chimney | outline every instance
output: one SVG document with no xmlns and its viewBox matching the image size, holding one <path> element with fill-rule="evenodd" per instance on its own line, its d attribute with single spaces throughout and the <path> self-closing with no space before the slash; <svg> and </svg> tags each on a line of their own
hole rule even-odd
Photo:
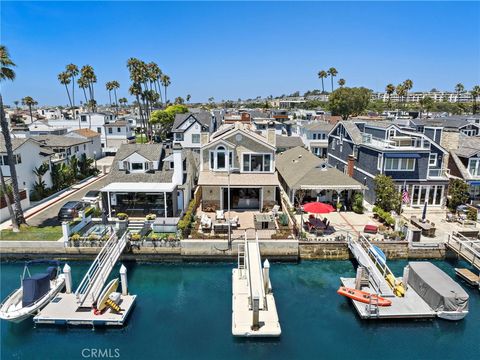
<svg viewBox="0 0 480 360">
<path fill-rule="evenodd" d="M 348 176 L 353 177 L 354 171 L 354 167 L 355 159 L 354 155 L 350 155 L 348 156 L 347 169 L 347 174 Z"/>
<path fill-rule="evenodd" d="M 173 155 L 174 168 L 173 172 L 172 181 L 174 184 L 181 185 L 183 182 L 183 158 L 182 147 L 179 143 L 175 143 L 177 144 L 174 144 L 172 149 Z"/>
<path fill-rule="evenodd" d="M 267 142 L 272 145 L 275 146 L 276 146 L 276 136 L 275 129 L 273 128 L 268 128 L 266 132 Z"/>
<path fill-rule="evenodd" d="M 201 146 L 206 145 L 208 143 L 209 139 L 209 133 L 207 132 L 201 132 L 200 137 L 200 142 Z"/>
</svg>

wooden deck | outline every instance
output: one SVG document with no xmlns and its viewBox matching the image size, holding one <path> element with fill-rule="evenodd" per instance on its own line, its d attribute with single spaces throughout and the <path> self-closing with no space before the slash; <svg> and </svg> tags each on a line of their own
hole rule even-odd
<svg viewBox="0 0 480 360">
<path fill-rule="evenodd" d="M 467 269 L 463 268 L 455 268 L 455 272 L 456 274 L 470 285 L 473 286 L 479 286 L 479 290 L 480 288 L 480 276 L 476 275 L 471 271 Z"/>
</svg>

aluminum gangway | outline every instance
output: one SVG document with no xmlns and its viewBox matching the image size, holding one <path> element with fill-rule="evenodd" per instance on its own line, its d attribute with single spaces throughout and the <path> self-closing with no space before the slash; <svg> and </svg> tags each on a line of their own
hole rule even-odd
<svg viewBox="0 0 480 360">
<path fill-rule="evenodd" d="M 359 265 L 364 267 L 368 273 L 370 282 L 376 292 L 384 297 L 391 297 L 395 296 L 391 288 L 386 281 L 385 277 L 388 273 L 392 273 L 385 263 L 384 265 L 378 261 L 375 256 L 372 256 L 370 250 L 371 244 L 367 239 L 362 236 L 355 240 L 352 235 L 348 235 L 347 238 L 349 248 L 359 264 Z"/>
<path fill-rule="evenodd" d="M 259 310 L 265 310 L 267 306 L 265 296 L 265 289 L 262 265 L 260 254 L 259 244 L 258 239 L 258 233 L 255 239 L 251 240 L 247 239 L 247 237 L 245 234 L 245 255 L 247 271 L 247 280 L 249 285 L 250 295 L 250 308 L 254 307 L 253 306 L 253 299 L 255 295 L 259 296 Z"/>
<path fill-rule="evenodd" d="M 470 239 L 459 233 L 453 232 L 448 238 L 446 246 L 478 270 L 480 270 L 480 240 L 474 240 Z"/>
<path fill-rule="evenodd" d="M 112 228 L 112 234 L 99 253 L 94 261 L 91 265 L 75 292 L 75 296 L 77 301 L 78 307 L 86 307 L 91 308 L 93 304 L 95 304 L 113 268 L 114 267 L 127 243 L 128 231 L 125 231 L 120 239 Z"/>
</svg>

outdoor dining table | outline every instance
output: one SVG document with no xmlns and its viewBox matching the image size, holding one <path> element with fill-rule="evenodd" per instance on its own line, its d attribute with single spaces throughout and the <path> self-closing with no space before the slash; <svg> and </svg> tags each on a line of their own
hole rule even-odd
<svg viewBox="0 0 480 360">
<path fill-rule="evenodd" d="M 322 220 L 315 218 L 311 218 L 307 220 L 316 230 L 322 230 L 326 229 L 326 225 L 324 224 Z"/>
<path fill-rule="evenodd" d="M 422 230 L 422 235 L 428 236 L 432 237 L 435 236 L 435 227 L 430 224 L 432 223 L 427 222 L 423 222 L 421 221 L 417 218 L 416 217 L 412 217 L 410 222 Z"/>
</svg>

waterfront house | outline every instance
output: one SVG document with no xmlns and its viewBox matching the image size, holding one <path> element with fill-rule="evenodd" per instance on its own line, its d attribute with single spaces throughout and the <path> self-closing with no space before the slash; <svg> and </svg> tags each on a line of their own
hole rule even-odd
<svg viewBox="0 0 480 360">
<path fill-rule="evenodd" d="M 362 184 L 349 175 L 331 166 L 323 159 L 318 158 L 306 149 L 302 147 L 297 147 L 286 151 L 277 155 L 276 162 L 276 167 L 280 185 L 288 197 L 291 206 L 298 205 L 298 202 L 320 201 L 326 203 L 336 204 L 339 202 L 348 208 L 353 198 L 354 192 L 361 192 L 363 188 Z M 298 190 L 302 190 L 302 200 L 298 196 Z"/>
<path fill-rule="evenodd" d="M 252 130 L 249 125 L 238 122 L 237 123 L 225 125 L 211 135 L 202 133 L 202 144 L 200 152 L 200 169 L 198 183 L 202 192 L 202 210 L 207 211 L 222 209 L 228 209 L 228 188 L 230 188 L 230 209 L 235 210 L 260 210 L 271 209 L 277 202 L 278 179 L 275 173 L 275 131 L 271 129 L 267 131 L 266 138 Z"/>
<path fill-rule="evenodd" d="M 217 117 L 209 111 L 202 111 L 202 112 L 196 113 L 176 114 L 172 129 L 174 143 L 179 143 L 183 148 L 200 150 L 201 145 L 200 141 L 201 133 L 205 132 L 207 133 L 211 133 L 217 129 Z"/>
<path fill-rule="evenodd" d="M 57 127 L 49 125 L 45 120 L 38 120 L 31 123 L 33 124 L 28 125 L 28 132 L 30 136 L 47 135 L 64 135 L 69 131 L 65 128 Z"/>
<path fill-rule="evenodd" d="M 74 130 L 66 134 L 67 137 L 72 137 L 86 140 L 89 141 L 82 146 L 84 152 L 87 157 L 95 159 L 102 157 L 101 135 L 95 131 L 86 128 Z"/>
<path fill-rule="evenodd" d="M 431 138 L 436 135 L 434 140 L 440 143 L 441 133 L 435 134 L 441 130 L 456 130 L 468 136 L 476 136 L 480 135 L 480 123 L 476 122 L 476 119 L 467 117 L 452 116 L 450 117 L 444 117 L 428 119 L 414 119 L 410 120 L 410 126 L 417 131 L 423 133 Z"/>
<path fill-rule="evenodd" d="M 353 177 L 366 186 L 365 199 L 371 203 L 375 203 L 374 179 L 376 175 L 383 174 L 392 177 L 400 193 L 405 184 L 410 196 L 410 203 L 406 206 L 421 207 L 426 202 L 431 206 L 441 206 L 445 204 L 446 189 L 448 184 L 448 176 L 447 163 L 445 159 L 448 153 L 444 148 L 424 134 L 401 129 L 390 121 L 382 121 L 368 122 L 340 121 L 330 132 L 328 138 L 328 163 L 347 173 L 349 167 L 353 169 Z"/>
<path fill-rule="evenodd" d="M 184 211 L 187 207 L 191 197 L 197 175 L 192 152 L 184 149 L 178 144 L 171 147 L 156 143 L 154 144 L 124 144 L 120 146 L 113 161 L 112 168 L 106 180 L 108 184 L 101 189 L 102 195 L 102 201 L 110 216 L 120 213 L 126 213 L 131 217 L 143 217 L 148 214 L 155 214 L 157 219 L 162 218 L 169 224 L 176 224 Z"/>
<path fill-rule="evenodd" d="M 334 126 L 333 124 L 323 121 L 309 121 L 298 127 L 298 131 L 306 147 L 315 155 L 321 158 L 326 158 L 328 151 L 328 135 L 331 130 Z"/>
<path fill-rule="evenodd" d="M 34 169 L 40 167 L 43 163 L 47 163 L 49 165 L 49 169 L 42 178 L 47 188 L 52 186 L 51 171 L 50 173 L 51 167 L 50 159 L 52 155 L 51 151 L 43 147 L 41 143 L 31 138 L 12 138 L 12 146 L 19 188 L 24 189 L 28 192 L 32 191 L 35 183 L 38 179 L 37 176 L 33 173 Z M 0 164 L 4 177 L 10 177 L 10 168 L 8 162 L 4 138 L 0 135 Z"/>
<path fill-rule="evenodd" d="M 472 204 L 476 204 L 480 203 L 480 137 L 470 137 L 460 133 L 457 149 L 451 151 L 448 164 L 451 176 L 465 180 L 469 186 L 470 201 Z"/>
</svg>

